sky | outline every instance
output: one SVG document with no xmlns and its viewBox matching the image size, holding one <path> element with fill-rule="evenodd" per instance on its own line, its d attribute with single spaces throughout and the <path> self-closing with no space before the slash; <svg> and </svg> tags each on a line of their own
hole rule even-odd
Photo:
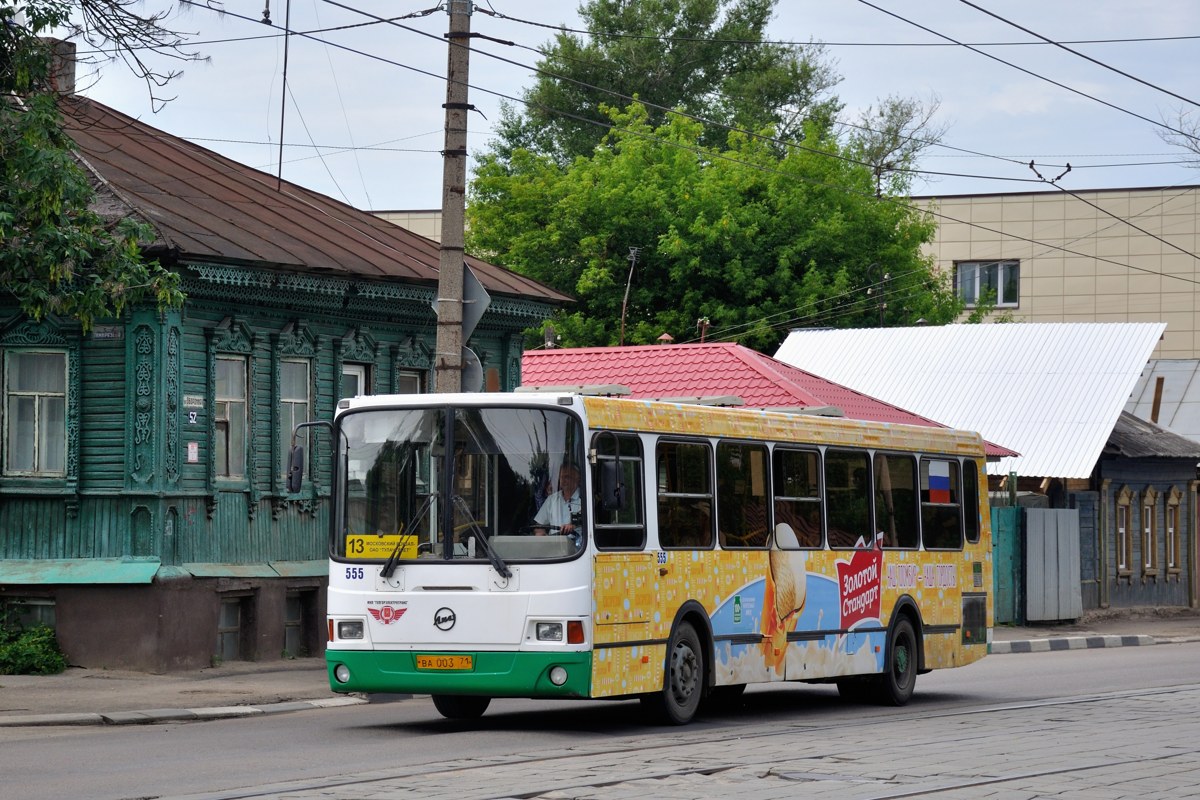
<svg viewBox="0 0 1200 800">
<path fill-rule="evenodd" d="M 940 102 L 936 121 L 947 129 L 942 144 L 925 152 L 912 192 L 919 196 L 1056 190 L 1049 182 L 1071 190 L 1200 184 L 1200 169 L 1184 162 L 1185 152 L 1160 139 L 1161 123 L 1176 124 L 1180 109 L 1200 115 L 1200 4 L 1189 0 L 970 0 L 921 0 L 779 0 L 767 38 L 781 41 L 822 42 L 843 79 L 835 90 L 851 116 L 890 95 Z M 78 91 L 154 127 L 367 211 L 440 209 L 448 16 L 444 10 L 387 25 L 375 21 L 434 8 L 439 0 L 225 0 L 224 13 L 180 3 L 166 24 L 188 34 L 189 47 L 207 60 L 182 64 L 159 57 L 153 66 L 184 71 L 157 95 L 174 98 L 158 108 L 148 89 L 117 60 L 79 68 Z M 504 99 L 517 104 L 534 71 L 539 49 L 553 38 L 552 26 L 581 27 L 575 0 L 482 0 L 472 18 L 472 30 L 511 44 L 476 38 L 470 58 L 469 101 L 479 109 L 469 117 L 468 150 L 484 150 Z M 287 37 L 287 103 L 283 106 L 285 22 L 292 32 L 324 32 Z M 168 0 L 147 0 L 144 9 L 165 9 Z M 1064 44 L 1089 59 L 1040 40 L 1039 36 Z M 274 28 L 260 23 L 267 2 Z M 985 13 L 980 7 L 1022 27 L 1024 31 Z"/>
</svg>

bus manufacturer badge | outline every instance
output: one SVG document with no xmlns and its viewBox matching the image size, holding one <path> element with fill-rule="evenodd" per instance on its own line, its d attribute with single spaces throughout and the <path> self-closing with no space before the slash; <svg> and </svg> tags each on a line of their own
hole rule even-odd
<svg viewBox="0 0 1200 800">
<path fill-rule="evenodd" d="M 448 631 L 452 629 L 456 622 L 456 615 L 454 611 L 444 606 L 436 611 L 434 617 L 434 624 L 437 629 L 444 631 Z"/>
<path fill-rule="evenodd" d="M 406 612 L 407 608 L 398 607 L 394 607 L 390 605 L 384 605 L 378 608 L 368 608 L 369 612 L 375 620 L 387 625 L 397 621 Z"/>
</svg>

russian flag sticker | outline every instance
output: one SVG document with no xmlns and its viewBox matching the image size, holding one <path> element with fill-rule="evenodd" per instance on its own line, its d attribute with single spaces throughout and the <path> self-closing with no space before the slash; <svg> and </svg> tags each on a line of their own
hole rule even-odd
<svg viewBox="0 0 1200 800">
<path fill-rule="evenodd" d="M 928 479 L 929 503 L 951 503 L 950 463 L 946 461 L 934 460 L 929 462 Z"/>
</svg>

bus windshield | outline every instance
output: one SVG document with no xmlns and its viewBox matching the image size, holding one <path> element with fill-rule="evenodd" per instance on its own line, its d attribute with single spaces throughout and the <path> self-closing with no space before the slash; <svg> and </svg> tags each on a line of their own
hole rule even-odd
<svg viewBox="0 0 1200 800">
<path fill-rule="evenodd" d="M 577 555 L 584 546 L 586 504 L 582 502 L 582 427 L 577 417 L 556 408 L 370 408 L 346 412 L 339 420 L 341 450 L 332 554 L 341 559 L 385 560 L 391 564 L 413 559 L 425 562 L 474 560 L 490 562 L 503 574 L 506 561 L 561 559 Z"/>
</svg>

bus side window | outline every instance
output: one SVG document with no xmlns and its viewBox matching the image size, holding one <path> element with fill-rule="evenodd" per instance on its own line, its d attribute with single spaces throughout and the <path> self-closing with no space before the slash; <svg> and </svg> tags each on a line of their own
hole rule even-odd
<svg viewBox="0 0 1200 800">
<path fill-rule="evenodd" d="M 762 548 L 767 546 L 769 529 L 767 450 L 764 445 L 729 442 L 720 442 L 717 447 L 717 476 L 718 530 L 719 542 L 723 548 Z"/>
<path fill-rule="evenodd" d="M 656 467 L 658 496 L 658 522 L 660 547 L 682 549 L 682 548 L 707 549 L 713 546 L 712 515 L 713 494 L 710 461 L 710 449 L 707 444 L 660 441 L 657 447 Z"/>
<path fill-rule="evenodd" d="M 882 533 L 882 546 L 886 548 L 917 549 L 919 542 L 918 511 L 915 460 L 910 456 L 876 453 L 875 458 L 875 497 L 876 533 Z"/>
<path fill-rule="evenodd" d="M 870 486 L 870 465 L 867 452 L 828 449 L 825 454 L 825 485 L 828 520 L 828 539 L 830 547 L 836 549 L 852 549 L 856 547 L 871 547 L 874 539 L 869 510 L 871 497 Z"/>
<path fill-rule="evenodd" d="M 963 462 L 964 472 L 964 479 L 963 506 L 966 538 L 969 543 L 975 544 L 979 542 L 980 534 L 979 485 L 977 464 L 973 461 L 969 460 Z"/>
<path fill-rule="evenodd" d="M 958 462 L 942 459 L 921 459 L 922 538 L 925 549 L 961 549 L 963 545 L 962 522 L 962 512 Z"/>
<path fill-rule="evenodd" d="M 605 431 L 592 439 L 597 461 L 592 468 L 592 485 L 596 493 L 593 500 L 594 537 L 597 548 L 603 550 L 640 550 L 644 548 L 646 539 L 644 515 L 643 467 L 642 446 L 640 439 L 634 435 L 615 435 Z M 617 461 L 616 447 L 619 447 L 619 480 L 623 483 L 624 503 L 620 508 L 611 508 L 612 504 L 599 495 L 599 489 L 602 485 L 601 470 Z"/>
<path fill-rule="evenodd" d="M 814 450 L 795 450 L 777 447 L 773 454 L 773 481 L 775 532 L 776 546 L 781 549 L 822 548 L 822 504 L 820 488 L 820 454 Z"/>
</svg>

